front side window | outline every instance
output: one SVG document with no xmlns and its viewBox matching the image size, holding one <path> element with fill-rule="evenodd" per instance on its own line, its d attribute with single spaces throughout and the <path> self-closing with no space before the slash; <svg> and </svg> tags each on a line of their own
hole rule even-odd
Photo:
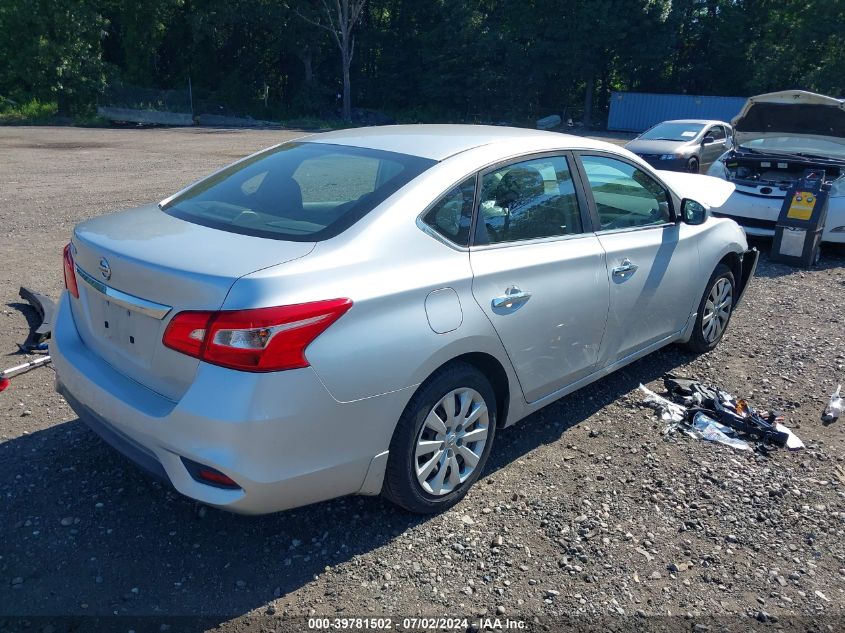
<svg viewBox="0 0 845 633">
<path fill-rule="evenodd" d="M 603 156 L 582 156 L 581 160 L 595 203 L 602 231 L 663 224 L 670 221 L 670 208 L 669 195 L 665 188 L 643 171 L 623 161 Z"/>
<path fill-rule="evenodd" d="M 708 131 L 707 135 L 711 137 L 718 142 L 725 139 L 725 133 L 722 127 L 717 125 L 712 128 Z"/>
<path fill-rule="evenodd" d="M 433 205 L 423 218 L 424 222 L 438 233 L 454 243 L 463 246 L 468 246 L 475 191 L 475 176 L 467 179 L 452 189 Z"/>
<path fill-rule="evenodd" d="M 267 151 L 231 166 L 197 184 L 162 206 L 164 212 L 187 221 L 231 232 L 292 241 L 319 241 L 337 235 L 369 212 L 388 197 L 436 162 L 408 155 L 362 148 L 318 143 L 290 143 Z"/>
<path fill-rule="evenodd" d="M 482 177 L 476 237 L 476 243 L 491 244 L 581 233 L 583 229 L 578 202 L 567 159 L 561 156 L 535 159 L 505 166 Z"/>
</svg>

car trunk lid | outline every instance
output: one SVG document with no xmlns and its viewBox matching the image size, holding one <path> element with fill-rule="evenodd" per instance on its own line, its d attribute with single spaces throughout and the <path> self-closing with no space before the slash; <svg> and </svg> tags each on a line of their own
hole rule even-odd
<svg viewBox="0 0 845 633">
<path fill-rule="evenodd" d="M 80 297 L 72 302 L 72 310 L 77 327 L 85 344 L 118 371 L 172 400 L 178 400 L 193 380 L 199 361 L 163 346 L 162 339 L 167 323 L 176 313 L 186 310 L 218 310 L 223 303 L 233 283 L 244 275 L 307 255 L 315 247 L 313 242 L 289 242 L 231 233 L 191 223 L 165 214 L 155 204 L 86 221 L 74 230 L 73 247 Z"/>
</svg>

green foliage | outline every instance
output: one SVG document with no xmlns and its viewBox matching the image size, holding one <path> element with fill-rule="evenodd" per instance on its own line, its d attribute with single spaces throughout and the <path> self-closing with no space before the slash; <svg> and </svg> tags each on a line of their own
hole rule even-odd
<svg viewBox="0 0 845 633">
<path fill-rule="evenodd" d="M 58 110 L 56 102 L 50 102 L 46 103 L 33 99 L 21 104 L 0 97 L 0 124 L 27 125 L 36 125 L 50 123 L 54 118 Z"/>
<path fill-rule="evenodd" d="M 802 88 L 835 95 L 845 94 L 845 1 L 834 0 L 368 0 L 355 33 L 351 73 L 354 105 L 382 110 L 403 121 L 525 121 L 554 112 L 601 121 L 612 89 L 748 96 L 773 89 Z M 120 99 L 116 88 L 125 84 L 181 95 L 180 110 L 249 115 L 268 120 L 307 116 L 329 121 L 338 120 L 342 82 L 337 46 L 328 33 L 299 16 L 319 16 L 319 1 L 307 0 L 1 0 L 0 11 L 0 93 L 33 109 L 29 114 L 5 114 L 6 119 L 45 120 L 46 104 L 54 103 L 59 113 L 95 122 L 94 105 Z M 187 96 L 191 80 L 193 103 Z"/>
<path fill-rule="evenodd" d="M 301 113 L 313 113 L 330 112 L 334 107 L 336 100 L 336 94 L 331 89 L 316 82 L 303 83 L 303 84 L 296 93 L 291 103 L 291 111 Z"/>
<path fill-rule="evenodd" d="M 102 87 L 104 69 L 101 59 L 101 39 L 106 21 L 91 3 L 83 0 L 4 0 L 0 5 L 0 59 L 4 60 L 0 67 L 0 91 L 19 101 L 35 98 L 44 101 L 56 101 L 60 114 L 83 113 L 91 110 L 97 93 Z"/>
</svg>

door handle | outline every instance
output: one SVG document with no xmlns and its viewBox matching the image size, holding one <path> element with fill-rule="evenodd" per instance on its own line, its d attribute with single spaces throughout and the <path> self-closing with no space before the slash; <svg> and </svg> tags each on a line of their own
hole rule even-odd
<svg viewBox="0 0 845 633">
<path fill-rule="evenodd" d="M 531 293 L 526 291 L 522 291 L 518 286 L 511 286 L 506 289 L 504 296 L 495 297 L 492 301 L 492 307 L 495 309 L 514 309 L 522 305 L 530 299 Z"/>
<path fill-rule="evenodd" d="M 612 269 L 612 274 L 617 277 L 624 278 L 633 274 L 638 268 L 638 266 L 634 264 L 627 258 L 624 258 L 620 265 Z"/>
</svg>

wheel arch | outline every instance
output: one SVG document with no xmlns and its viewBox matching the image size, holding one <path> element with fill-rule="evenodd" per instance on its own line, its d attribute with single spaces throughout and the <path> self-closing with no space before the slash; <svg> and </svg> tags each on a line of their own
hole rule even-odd
<svg viewBox="0 0 845 633">
<path fill-rule="evenodd" d="M 736 283 L 738 283 L 741 278 L 742 272 L 742 259 L 738 253 L 731 251 L 724 255 L 716 265 L 725 264 L 731 271 L 734 277 Z"/>
<path fill-rule="evenodd" d="M 498 359 L 491 355 L 483 352 L 470 352 L 457 357 L 449 362 L 462 362 L 472 365 L 482 373 L 490 382 L 496 396 L 497 404 L 497 428 L 502 428 L 506 423 L 510 405 L 510 382 L 505 369 Z"/>
<path fill-rule="evenodd" d="M 510 409 L 511 401 L 511 382 L 506 370 L 500 361 L 494 356 L 486 352 L 477 351 L 463 353 L 444 362 L 429 373 L 425 380 L 413 391 L 415 395 L 431 377 L 452 365 L 461 363 L 469 365 L 479 371 L 490 383 L 496 397 L 496 407 L 497 429 L 505 426 Z"/>
<path fill-rule="evenodd" d="M 701 158 L 699 154 L 695 153 L 694 152 L 687 160 L 687 165 L 688 167 L 693 160 L 694 160 L 700 173 L 701 167 Z"/>
</svg>

